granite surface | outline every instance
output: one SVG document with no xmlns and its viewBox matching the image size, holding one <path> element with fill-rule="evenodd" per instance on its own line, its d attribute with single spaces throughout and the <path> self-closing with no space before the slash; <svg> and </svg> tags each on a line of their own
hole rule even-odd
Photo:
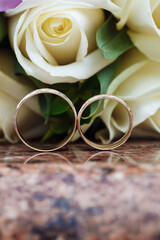
<svg viewBox="0 0 160 240">
<path fill-rule="evenodd" d="M 113 152 L 100 152 L 92 149 L 82 143 L 69 144 L 61 150 L 53 153 L 45 154 L 39 154 L 27 148 L 22 144 L 14 145 L 0 144 L 0 240 L 90 240 L 160 240 L 160 142 L 156 141 L 132 141 L 127 143 Z"/>
</svg>

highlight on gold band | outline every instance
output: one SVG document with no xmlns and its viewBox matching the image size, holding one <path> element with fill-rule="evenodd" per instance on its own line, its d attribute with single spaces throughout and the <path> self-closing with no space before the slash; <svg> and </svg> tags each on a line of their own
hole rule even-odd
<svg viewBox="0 0 160 240">
<path fill-rule="evenodd" d="M 70 141 L 74 134 L 76 129 L 77 123 L 77 113 L 75 108 L 73 104 L 69 98 L 62 93 L 56 90 L 46 88 L 33 91 L 27 95 L 21 100 L 17 106 L 16 111 L 14 117 L 14 124 L 15 130 L 18 136 L 22 141 L 26 145 L 34 150 L 39 151 L 53 151 L 61 148 Z M 61 102 L 65 107 L 65 113 L 59 114 L 57 107 L 57 102 Z M 53 108 L 47 108 L 50 104 Z M 27 113 L 27 108 L 29 113 Z"/>
</svg>

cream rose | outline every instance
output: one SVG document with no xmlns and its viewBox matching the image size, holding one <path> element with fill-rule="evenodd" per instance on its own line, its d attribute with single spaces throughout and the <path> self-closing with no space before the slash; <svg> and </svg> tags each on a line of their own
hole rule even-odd
<svg viewBox="0 0 160 240">
<path fill-rule="evenodd" d="M 13 118 L 15 111 L 16 107 L 19 102 L 23 97 L 34 89 L 34 88 L 31 83 L 30 85 L 23 77 L 16 77 L 14 73 L 14 59 L 12 53 L 8 50 L 2 50 L 1 48 L 0 55 L 0 141 L 7 140 L 11 142 L 16 142 L 18 139 L 15 133 L 13 123 Z M 23 117 L 21 122 L 25 133 L 27 133 L 28 137 L 34 136 L 37 127 L 33 127 L 34 123 L 34 120 L 37 121 L 37 117 L 36 119 L 32 118 L 32 126 L 30 125 L 30 133 L 28 128 L 29 126 L 25 123 L 27 118 L 27 122 L 31 115 L 33 118 L 33 111 L 35 114 L 34 116 L 39 116 L 40 112 L 38 104 L 38 103 L 39 102 L 34 99 L 31 104 L 27 106 L 23 106 Z"/>
<path fill-rule="evenodd" d="M 160 62 L 160 23 L 159 19 L 160 13 L 160 1 L 158 0 L 126 0 L 125 3 L 120 5 L 121 0 L 115 0 L 121 9 L 115 16 L 120 19 L 120 20 L 117 25 L 118 29 L 121 29 L 125 24 L 127 25 L 129 29 L 128 33 L 135 46 L 144 54 L 150 59 L 156 61 Z"/>
<path fill-rule="evenodd" d="M 160 72 L 160 63 L 153 61 L 149 60 L 137 50 L 133 49 L 126 53 L 123 58 L 119 67 L 117 75 L 110 85 L 107 92 L 109 94 L 115 95 L 119 97 L 125 101 L 131 109 L 133 113 L 134 125 L 133 136 L 144 137 L 144 136 L 151 137 L 160 137 Z M 127 130 L 128 124 L 128 118 L 125 110 L 115 104 L 115 102 L 111 101 L 107 103 L 107 104 L 101 116 L 102 119 L 106 126 L 109 130 L 109 136 L 110 140 L 119 135 L 119 133 L 123 133 Z M 105 141 L 103 130 L 96 135 Z"/>
<path fill-rule="evenodd" d="M 44 2 L 35 0 L 31 1 L 25 0 L 16 9 L 7 11 L 7 16 L 16 15 L 11 17 L 10 16 L 9 27 L 10 40 L 18 60 L 28 75 L 35 77 L 43 82 L 51 84 L 61 82 L 74 82 L 88 78 L 105 67 L 112 62 L 105 59 L 97 48 L 96 41 L 96 32 L 105 20 L 104 10 L 103 9 L 116 12 L 118 11 L 119 7 L 111 1 L 97 0 L 80 1 L 62 0 L 49 0 Z"/>
</svg>

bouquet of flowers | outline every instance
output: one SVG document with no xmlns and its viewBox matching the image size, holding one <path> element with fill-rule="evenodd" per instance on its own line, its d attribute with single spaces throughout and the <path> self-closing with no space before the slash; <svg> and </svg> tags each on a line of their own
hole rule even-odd
<svg viewBox="0 0 160 240">
<path fill-rule="evenodd" d="M 133 112 L 134 124 L 133 137 L 160 137 L 160 14 L 160 0 L 43 0 L 0 0 L 0 124 L 0 139 L 16 143 L 17 139 L 13 125 L 13 116 L 18 102 L 27 94 L 37 88 L 51 88 L 59 90 L 71 99 L 77 109 L 88 99 L 94 95 L 107 93 L 117 96 L 126 102 Z M 121 108 L 113 104 L 105 106 L 99 111 L 99 104 L 90 108 L 88 116 L 84 122 L 84 131 L 90 126 L 94 128 L 95 135 L 103 142 L 108 141 L 102 129 L 96 128 L 93 123 L 97 112 L 101 121 L 108 129 L 109 140 L 113 139 L 126 131 L 126 118 Z M 37 112 L 38 106 L 46 119 L 50 113 L 60 119 L 55 127 L 51 126 L 45 137 L 67 131 L 66 108 L 64 102 L 53 100 L 45 99 L 45 103 L 41 101 L 23 109 L 23 119 L 29 117 L 31 112 Z M 56 132 L 60 127 L 62 131 Z M 24 129 L 26 125 L 24 120 Z"/>
</svg>

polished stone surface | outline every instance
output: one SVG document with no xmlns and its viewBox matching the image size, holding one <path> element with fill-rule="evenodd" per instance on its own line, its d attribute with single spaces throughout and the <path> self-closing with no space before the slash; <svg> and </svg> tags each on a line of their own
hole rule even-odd
<svg viewBox="0 0 160 240">
<path fill-rule="evenodd" d="M 0 144 L 0 240 L 9 240 L 13 239 L 22 240 L 55 240 L 117 240 L 156 240 L 160 239 L 160 141 L 146 141 L 138 140 L 128 142 L 119 148 L 111 152 L 103 152 L 97 151 L 80 142 L 68 145 L 61 150 L 51 153 L 44 153 L 38 154 L 21 144 L 14 145 Z"/>
</svg>

